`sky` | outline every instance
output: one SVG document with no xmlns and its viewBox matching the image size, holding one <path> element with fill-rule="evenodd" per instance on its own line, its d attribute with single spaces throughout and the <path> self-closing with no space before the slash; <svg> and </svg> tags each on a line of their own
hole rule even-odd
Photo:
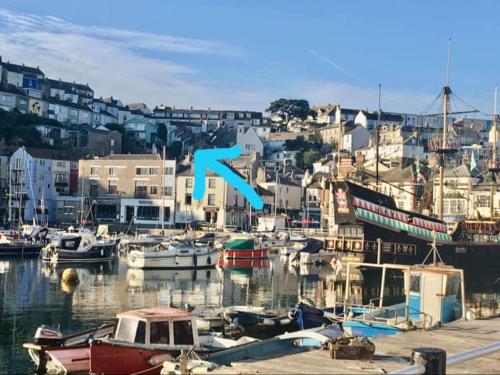
<svg viewBox="0 0 500 375">
<path fill-rule="evenodd" d="M 500 23 L 496 16 L 500 11 L 500 2 L 492 1 L 461 2 L 455 1 L 380 1 L 216 0 L 84 0 L 0 0 L 0 54 L 3 60 L 40 67 L 50 78 L 87 83 L 95 90 L 96 96 L 112 96 L 126 103 L 144 102 L 153 107 L 159 104 L 187 108 L 264 110 L 276 98 L 305 98 L 313 105 L 337 103 L 344 107 L 376 110 L 378 106 L 378 83 L 382 85 L 382 110 L 422 113 L 433 100 L 445 83 L 448 39 L 452 38 L 451 53 L 450 85 L 454 92 L 484 113 L 492 113 L 494 87 L 500 80 Z"/>
</svg>

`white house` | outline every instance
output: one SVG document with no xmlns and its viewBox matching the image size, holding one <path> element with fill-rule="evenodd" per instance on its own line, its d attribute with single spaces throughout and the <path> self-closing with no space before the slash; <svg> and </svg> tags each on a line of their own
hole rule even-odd
<svg viewBox="0 0 500 375">
<path fill-rule="evenodd" d="M 357 150 L 366 147 L 369 143 L 370 133 L 364 126 L 360 125 L 356 125 L 352 126 L 349 126 L 344 129 L 343 136 L 342 148 L 352 154 Z"/>
<path fill-rule="evenodd" d="M 254 128 L 250 126 L 248 127 L 239 125 L 237 128 L 237 135 L 236 140 L 241 149 L 242 154 L 249 154 L 256 153 L 262 156 L 264 155 L 264 144 Z"/>
</svg>

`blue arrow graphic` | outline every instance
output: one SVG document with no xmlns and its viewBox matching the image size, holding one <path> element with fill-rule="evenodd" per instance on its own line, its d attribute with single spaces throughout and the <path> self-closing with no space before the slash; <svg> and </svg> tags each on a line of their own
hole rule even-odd
<svg viewBox="0 0 500 375">
<path fill-rule="evenodd" d="M 210 149 L 197 150 L 194 154 L 194 183 L 193 198 L 198 201 L 202 200 L 205 192 L 206 169 L 208 168 L 222 177 L 232 186 L 244 195 L 251 205 L 256 209 L 263 209 L 263 202 L 261 198 L 249 184 L 225 165 L 218 160 L 225 159 L 234 159 L 241 155 L 241 148 L 237 145 L 230 148 Z"/>
</svg>

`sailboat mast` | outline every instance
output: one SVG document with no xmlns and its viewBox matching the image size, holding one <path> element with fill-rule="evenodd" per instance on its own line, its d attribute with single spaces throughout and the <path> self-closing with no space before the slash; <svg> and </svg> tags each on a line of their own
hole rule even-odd
<svg viewBox="0 0 500 375">
<path fill-rule="evenodd" d="M 8 213 L 9 229 L 11 229 L 12 213 L 12 160 L 10 160 L 9 163 L 9 194 L 8 205 L 9 205 L 8 209 Z"/>
<path fill-rule="evenodd" d="M 161 215 L 159 215 L 161 219 L 162 223 L 161 221 L 162 235 L 166 234 L 164 233 L 165 228 L 165 158 L 166 150 L 165 145 L 163 145 L 162 154 L 162 171 L 161 175 L 162 179 L 162 210 L 163 210 Z"/>
<path fill-rule="evenodd" d="M 494 100 L 494 105 L 493 126 L 493 141 L 492 160 L 493 168 L 497 168 L 497 137 L 498 139 L 497 128 L 497 87 L 495 87 Z"/>
<path fill-rule="evenodd" d="M 448 56 L 446 74 L 446 82 L 443 91 L 444 96 L 443 99 L 443 135 L 441 149 L 442 147 L 441 159 L 441 163 L 439 173 L 439 218 L 443 221 L 444 213 L 444 178 L 445 156 L 445 150 L 447 147 L 447 136 L 448 138 L 447 129 L 448 105 L 449 99 L 449 95 L 451 91 L 449 87 L 450 60 L 451 44 L 451 39 L 449 39 L 448 44 Z"/>
<path fill-rule="evenodd" d="M 376 191 L 379 192 L 379 145 L 380 131 L 381 109 L 381 85 L 379 82 L 378 89 L 378 115 L 377 119 L 376 136 L 376 166 L 375 164 L 376 170 Z"/>
</svg>

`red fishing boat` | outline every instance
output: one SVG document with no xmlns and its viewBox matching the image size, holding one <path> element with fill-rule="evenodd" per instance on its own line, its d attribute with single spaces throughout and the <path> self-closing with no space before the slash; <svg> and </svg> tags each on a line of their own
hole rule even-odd
<svg viewBox="0 0 500 375">
<path fill-rule="evenodd" d="M 269 248 L 261 245 L 258 240 L 251 238 L 236 238 L 227 242 L 224 246 L 224 259 L 252 259 L 267 258 L 269 253 Z"/>
<path fill-rule="evenodd" d="M 198 336 L 196 317 L 186 310 L 167 307 L 156 307 L 135 310 L 117 314 L 118 319 L 112 333 L 106 325 L 108 335 L 93 336 L 97 332 L 86 332 L 86 336 L 80 333 L 78 343 L 74 345 L 63 338 L 58 331 L 54 329 L 54 335 L 44 334 L 45 341 L 50 336 L 55 336 L 50 345 L 46 342 L 24 345 L 41 372 L 72 373 L 93 373 L 103 375 L 126 374 L 160 374 L 163 362 L 177 358 L 182 350 L 189 350 L 194 348 L 200 355 L 232 346 L 234 342 L 211 335 Z"/>
</svg>

